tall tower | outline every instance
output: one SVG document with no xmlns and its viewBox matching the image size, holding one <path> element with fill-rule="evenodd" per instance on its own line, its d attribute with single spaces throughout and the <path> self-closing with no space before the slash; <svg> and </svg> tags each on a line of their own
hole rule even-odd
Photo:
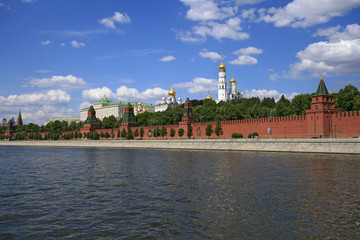
<svg viewBox="0 0 360 240">
<path fill-rule="evenodd" d="M 321 79 L 315 94 L 312 98 L 311 109 L 306 111 L 307 128 L 307 132 L 308 136 L 313 137 L 331 137 L 332 130 L 334 127 L 331 123 L 332 114 L 335 113 L 340 112 L 340 109 L 336 109 L 333 97 L 329 93 L 326 86 L 324 81 L 322 75 L 320 75 Z"/>
<path fill-rule="evenodd" d="M 236 81 L 233 76 L 232 77 L 229 83 L 230 87 L 229 85 L 229 93 L 228 100 L 236 99 L 237 97 Z"/>
<path fill-rule="evenodd" d="M 227 95 L 227 91 L 226 74 L 226 67 L 223 63 L 223 60 L 222 60 L 220 65 L 219 66 L 219 75 L 218 92 L 218 102 L 222 101 L 226 101 L 228 100 Z"/>
<path fill-rule="evenodd" d="M 22 126 L 23 124 L 21 113 L 21 110 L 19 110 L 19 113 L 17 122 L 17 126 Z"/>
</svg>

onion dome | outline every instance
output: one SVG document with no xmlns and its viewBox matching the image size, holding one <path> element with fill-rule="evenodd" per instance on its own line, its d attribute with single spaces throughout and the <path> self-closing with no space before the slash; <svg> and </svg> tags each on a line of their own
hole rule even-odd
<svg viewBox="0 0 360 240">
<path fill-rule="evenodd" d="M 212 98 L 209 93 L 208 91 L 208 96 L 204 99 L 207 100 L 212 100 Z"/>
<path fill-rule="evenodd" d="M 141 100 L 140 102 L 139 100 L 138 106 L 142 106 Z"/>
<path fill-rule="evenodd" d="M 102 99 L 97 102 L 101 103 L 99 102 L 104 103 L 110 103 L 110 100 L 106 97 L 106 93 Z"/>
<path fill-rule="evenodd" d="M 220 65 L 219 66 L 219 71 L 225 72 L 226 71 L 226 67 L 223 63 L 223 60 L 222 60 Z"/>
<path fill-rule="evenodd" d="M 173 86 L 171 86 L 171 89 L 168 93 L 169 96 L 175 96 L 176 94 L 177 93 L 173 90 Z"/>
</svg>

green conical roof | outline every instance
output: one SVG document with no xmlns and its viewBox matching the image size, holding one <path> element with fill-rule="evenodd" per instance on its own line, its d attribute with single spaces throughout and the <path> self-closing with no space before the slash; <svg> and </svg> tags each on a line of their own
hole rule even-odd
<svg viewBox="0 0 360 240">
<path fill-rule="evenodd" d="M 321 74 L 321 79 L 318 87 L 316 93 L 317 96 L 325 95 L 329 95 L 329 93 L 326 86 L 322 76 Z"/>
<path fill-rule="evenodd" d="M 133 107 L 129 101 L 126 107 L 127 108 L 133 108 Z"/>
</svg>

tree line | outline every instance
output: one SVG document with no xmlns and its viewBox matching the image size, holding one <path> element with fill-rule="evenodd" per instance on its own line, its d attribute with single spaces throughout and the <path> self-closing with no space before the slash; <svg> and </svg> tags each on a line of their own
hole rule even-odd
<svg viewBox="0 0 360 240">
<path fill-rule="evenodd" d="M 261 101 L 260 97 L 243 98 L 217 104 L 211 100 L 191 100 L 193 107 L 193 112 L 195 120 L 199 122 L 216 122 L 230 120 L 236 120 L 256 118 L 267 118 L 271 117 L 292 116 L 305 115 L 307 109 L 310 109 L 311 102 L 311 98 L 315 93 L 310 94 L 300 94 L 294 97 L 291 101 L 283 95 L 277 103 L 274 98 L 265 97 Z M 173 125 L 178 124 L 181 120 L 183 113 L 183 104 L 173 109 L 168 109 L 162 112 L 157 112 L 153 113 L 147 112 L 137 115 L 136 118 L 139 127 L 146 126 Z M 69 131 L 79 131 L 83 126 L 83 122 L 77 122 L 55 121 L 42 126 L 32 123 L 21 126 L 15 126 L 16 132 L 30 133 L 47 132 L 55 136 L 60 136 L 62 132 Z M 334 96 L 335 106 L 343 111 L 351 111 L 360 110 L 360 92 L 354 85 L 348 85 L 337 93 L 330 94 Z M 98 119 L 101 129 L 112 129 L 120 127 L 123 119 L 118 120 L 113 116 L 109 116 L 102 120 Z M 0 126 L 0 134 L 4 134 L 7 126 Z"/>
</svg>

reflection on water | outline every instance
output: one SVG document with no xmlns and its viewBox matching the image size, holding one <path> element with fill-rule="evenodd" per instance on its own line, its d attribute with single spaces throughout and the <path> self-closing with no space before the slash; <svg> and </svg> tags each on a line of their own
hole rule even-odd
<svg viewBox="0 0 360 240">
<path fill-rule="evenodd" d="M 11 147 L 0 147 L 0 239 L 62 238 L 67 237 L 74 239 L 125 239 L 129 238 L 152 239 L 299 239 L 309 238 L 344 239 L 354 239 L 360 235 L 360 156 L 353 155 L 298 154 L 239 152 L 121 149 Z"/>
</svg>

